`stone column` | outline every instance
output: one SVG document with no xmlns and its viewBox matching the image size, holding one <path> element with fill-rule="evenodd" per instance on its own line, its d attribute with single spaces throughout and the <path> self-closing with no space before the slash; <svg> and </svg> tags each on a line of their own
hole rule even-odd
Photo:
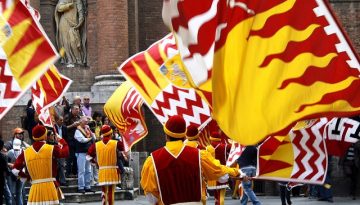
<svg viewBox="0 0 360 205">
<path fill-rule="evenodd" d="M 119 73 L 116 69 L 120 64 L 128 58 L 128 52 L 129 48 L 128 43 L 128 7 L 127 0 L 102 0 L 97 2 L 97 36 L 98 66 L 99 74 Z"/>
</svg>

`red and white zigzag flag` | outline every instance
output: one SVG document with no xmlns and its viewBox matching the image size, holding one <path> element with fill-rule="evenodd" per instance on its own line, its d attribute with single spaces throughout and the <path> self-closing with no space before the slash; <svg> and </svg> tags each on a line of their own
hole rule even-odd
<svg viewBox="0 0 360 205">
<path fill-rule="evenodd" d="M 323 118 L 318 120 L 308 121 L 306 126 L 302 127 L 299 129 L 293 129 L 288 136 L 283 136 L 269 137 L 264 143 L 259 146 L 258 153 L 258 163 L 257 178 L 266 179 L 282 181 L 321 184 L 324 182 L 328 163 L 327 152 L 325 142 L 322 134 L 326 123 L 328 122 L 326 118 Z"/>
</svg>

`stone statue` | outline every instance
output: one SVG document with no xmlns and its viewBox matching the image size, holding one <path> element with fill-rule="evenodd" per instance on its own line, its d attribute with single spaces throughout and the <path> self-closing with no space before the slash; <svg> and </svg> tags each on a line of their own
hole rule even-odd
<svg viewBox="0 0 360 205">
<path fill-rule="evenodd" d="M 61 63 L 65 64 L 69 67 L 73 67 L 76 65 L 86 65 L 86 17 L 86 12 L 85 8 L 86 4 L 85 0 L 59 0 L 56 7 L 55 11 L 56 33 L 56 42 L 59 49 L 64 48 L 65 54 L 61 60 Z"/>
</svg>

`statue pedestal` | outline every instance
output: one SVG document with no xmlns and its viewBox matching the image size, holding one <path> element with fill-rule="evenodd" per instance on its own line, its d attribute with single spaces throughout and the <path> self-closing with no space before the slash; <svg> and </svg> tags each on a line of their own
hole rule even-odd
<svg viewBox="0 0 360 205">
<path fill-rule="evenodd" d="M 97 103 L 104 104 L 118 87 L 125 81 L 125 79 L 122 75 L 118 74 L 116 75 L 100 75 L 95 77 L 95 82 L 91 87 L 91 93 L 90 98 L 92 99 L 92 103 Z"/>
<path fill-rule="evenodd" d="M 100 75 L 95 77 L 95 82 L 91 87 L 91 92 L 95 92 L 93 93 L 100 92 L 114 92 L 121 84 L 121 83 L 125 81 L 125 80 L 124 76 L 119 74 L 120 75 Z"/>
</svg>

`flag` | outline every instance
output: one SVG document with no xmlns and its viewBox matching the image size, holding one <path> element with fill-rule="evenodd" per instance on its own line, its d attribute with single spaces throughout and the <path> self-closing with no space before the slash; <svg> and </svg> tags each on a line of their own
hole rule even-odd
<svg viewBox="0 0 360 205">
<path fill-rule="evenodd" d="M 9 39 L 12 34 L 12 30 L 10 26 L 2 14 L 1 12 L 0 15 L 0 46 L 1 46 Z"/>
<path fill-rule="evenodd" d="M 67 77 L 60 74 L 55 66 L 51 65 L 47 72 L 35 83 L 31 89 L 32 95 L 32 102 L 35 109 L 38 115 L 40 120 L 42 121 L 44 125 L 51 126 L 52 128 L 52 121 L 51 116 L 48 109 L 61 99 L 61 98 L 71 85 L 72 81 Z"/>
<path fill-rule="evenodd" d="M 354 117 L 352 118 L 334 118 L 329 121 L 326 126 L 324 132 L 324 136 L 326 140 L 327 149 L 329 154 L 330 155 L 342 157 L 346 154 L 346 152 L 352 143 L 356 143 L 360 138 L 359 134 L 360 132 L 360 117 Z"/>
<path fill-rule="evenodd" d="M 54 127 L 54 116 L 52 112 L 50 112 L 50 108 L 44 110 L 40 113 L 37 113 L 38 115 L 39 122 L 40 120 L 44 126 L 50 127 Z"/>
<path fill-rule="evenodd" d="M 132 83 L 150 109 L 161 123 L 165 123 L 170 116 L 177 115 L 183 116 L 188 125 L 193 124 L 201 128 L 205 126 L 211 119 L 211 108 L 208 103 L 197 90 L 178 86 L 172 83 L 163 73 L 167 72 L 162 65 L 168 60 L 176 55 L 174 44 L 174 39 L 172 35 L 168 35 L 152 45 L 145 51 L 132 56 L 119 67 L 119 71 Z"/>
<path fill-rule="evenodd" d="M 308 121 L 306 126 L 291 130 L 289 134 L 285 136 L 268 137 L 258 148 L 258 163 L 257 178 L 264 179 L 283 181 L 297 182 L 302 183 L 323 184 L 325 179 L 328 162 L 326 146 L 325 141 L 322 135 L 325 126 L 328 121 L 325 117 L 320 119 Z"/>
<path fill-rule="evenodd" d="M 226 166 L 230 166 L 229 167 L 234 164 L 241 155 L 245 148 L 245 146 L 243 146 L 236 142 L 232 142 L 232 145 L 230 150 L 229 155 L 227 159 Z"/>
<path fill-rule="evenodd" d="M 117 128 L 122 137 L 124 146 L 126 152 L 130 150 L 133 145 L 142 139 L 147 135 L 148 131 L 145 123 L 144 116 L 141 108 L 143 104 L 143 100 L 137 91 L 133 87 L 130 82 L 126 81 L 119 86 L 108 100 L 104 107 L 104 111 L 106 115 L 109 119 Z"/>
<path fill-rule="evenodd" d="M 246 0 L 207 0 L 201 1 L 181 0 L 164 0 L 164 21 L 169 24 L 177 37 L 179 50 L 185 65 L 195 82 L 199 84 L 206 82 L 211 76 L 213 103 L 213 118 L 218 121 L 220 127 L 229 137 L 245 145 L 256 144 L 271 135 L 286 135 L 296 121 L 321 117 L 349 116 L 359 114 L 360 102 L 360 96 L 354 94 L 359 90 L 359 58 L 336 19 L 327 2 L 323 0 L 276 0 L 272 1 Z"/>
<path fill-rule="evenodd" d="M 0 120 L 25 92 L 29 88 L 30 88 L 59 56 L 56 50 L 47 37 L 40 24 L 38 21 L 38 16 L 32 15 L 33 11 L 28 9 L 31 7 L 24 5 L 25 1 L 13 0 L 14 1 L 7 0 L 9 1 L 1 1 L 2 10 L 1 13 L 8 24 L 11 31 L 11 34 L 6 41 L 5 40 L 0 49 Z"/>
</svg>

